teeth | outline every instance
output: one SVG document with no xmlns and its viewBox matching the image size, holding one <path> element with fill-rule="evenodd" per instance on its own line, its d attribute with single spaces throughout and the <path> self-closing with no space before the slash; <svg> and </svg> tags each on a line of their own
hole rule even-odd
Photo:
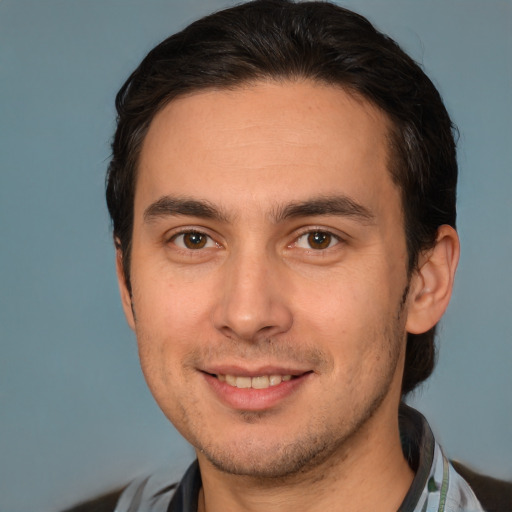
<svg viewBox="0 0 512 512">
<path fill-rule="evenodd" d="M 232 386 L 236 387 L 236 377 L 235 377 L 231 375 L 226 375 L 225 378 L 226 383 Z"/>
<path fill-rule="evenodd" d="M 269 378 L 269 382 L 270 386 L 274 386 L 279 384 L 284 380 L 282 376 L 280 375 L 271 375 Z"/>
<path fill-rule="evenodd" d="M 236 377 L 236 387 L 244 389 L 249 388 L 251 387 L 251 383 L 252 379 L 249 377 Z"/>
<path fill-rule="evenodd" d="M 265 375 L 254 377 L 238 376 L 218 374 L 217 377 L 220 382 L 226 382 L 228 385 L 242 389 L 246 389 L 250 388 L 257 389 L 265 389 L 269 387 L 276 386 L 292 379 L 292 375 Z"/>
<path fill-rule="evenodd" d="M 251 387 L 255 389 L 264 389 L 269 387 L 270 385 L 270 381 L 268 376 L 258 376 L 260 377 L 255 377 L 251 379 Z"/>
</svg>

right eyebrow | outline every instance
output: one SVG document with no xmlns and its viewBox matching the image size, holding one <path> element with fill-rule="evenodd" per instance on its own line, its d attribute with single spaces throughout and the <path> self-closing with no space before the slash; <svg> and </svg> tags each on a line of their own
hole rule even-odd
<svg viewBox="0 0 512 512">
<path fill-rule="evenodd" d="M 166 195 L 161 197 L 146 208 L 143 217 L 145 222 L 150 223 L 156 219 L 171 216 L 182 215 L 222 221 L 226 221 L 227 218 L 225 214 L 209 202 L 177 197 Z"/>
<path fill-rule="evenodd" d="M 370 209 L 357 202 L 353 199 L 344 195 L 319 197 L 300 202 L 293 202 L 275 209 L 272 216 L 275 222 L 280 222 L 286 219 L 299 217 L 318 216 L 329 216 L 329 215 L 353 218 L 365 224 L 371 224 L 375 222 L 375 215 Z"/>
</svg>

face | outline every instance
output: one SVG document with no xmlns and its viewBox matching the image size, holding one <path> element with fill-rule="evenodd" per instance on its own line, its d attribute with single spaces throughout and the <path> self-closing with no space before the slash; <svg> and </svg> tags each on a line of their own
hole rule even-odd
<svg viewBox="0 0 512 512">
<path fill-rule="evenodd" d="M 231 473 L 259 476 L 286 476 L 346 451 L 361 430 L 374 436 L 396 412 L 400 393 L 407 312 L 407 257 L 399 192 L 389 175 L 388 120 L 379 110 L 337 88 L 303 82 L 282 84 L 262 83 L 229 91 L 208 91 L 174 100 L 155 117 L 143 145 L 136 188 L 131 266 L 132 298 L 120 280 L 126 315 L 137 336 L 142 368 L 151 391 L 165 414 L 196 448 L 200 461 Z"/>
</svg>

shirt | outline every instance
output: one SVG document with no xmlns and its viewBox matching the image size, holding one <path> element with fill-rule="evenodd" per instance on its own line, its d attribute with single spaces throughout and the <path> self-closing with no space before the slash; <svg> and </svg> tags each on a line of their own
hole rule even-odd
<svg viewBox="0 0 512 512">
<path fill-rule="evenodd" d="M 413 481 L 409 490 L 397 512 L 485 512 L 469 485 L 455 470 L 436 441 L 426 419 L 418 412 L 402 403 L 399 413 L 400 434 L 404 454 L 415 474 Z M 201 477 L 197 460 L 188 469 L 179 483 L 170 484 L 165 471 L 157 472 L 147 477 L 136 480 L 129 485 L 122 494 L 114 512 L 197 512 L 198 495 L 201 488 Z"/>
</svg>

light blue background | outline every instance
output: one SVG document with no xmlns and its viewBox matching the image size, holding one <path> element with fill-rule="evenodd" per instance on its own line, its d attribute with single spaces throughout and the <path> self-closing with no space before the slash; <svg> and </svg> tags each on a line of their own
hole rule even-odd
<svg viewBox="0 0 512 512">
<path fill-rule="evenodd" d="M 229 3 L 223 1 L 91 0 L 0 0 L 0 329 L 1 343 L 0 380 L 0 510 L 4 512 L 50 512 L 107 490 L 155 466 L 173 462 L 179 470 L 193 455 L 161 414 L 146 389 L 138 366 L 135 339 L 124 323 L 115 281 L 113 252 L 103 194 L 104 173 L 109 157 L 109 142 L 114 126 L 113 96 L 129 73 L 157 42 L 199 16 Z M 399 41 L 422 64 L 438 86 L 461 133 L 460 156 L 459 224 L 463 251 L 453 302 L 441 329 L 439 366 L 434 376 L 413 401 L 428 415 L 448 454 L 496 476 L 512 478 L 512 310 L 511 306 L 512 204 L 512 2 L 492 0 L 354 0 L 343 3 L 364 14 Z"/>
</svg>

